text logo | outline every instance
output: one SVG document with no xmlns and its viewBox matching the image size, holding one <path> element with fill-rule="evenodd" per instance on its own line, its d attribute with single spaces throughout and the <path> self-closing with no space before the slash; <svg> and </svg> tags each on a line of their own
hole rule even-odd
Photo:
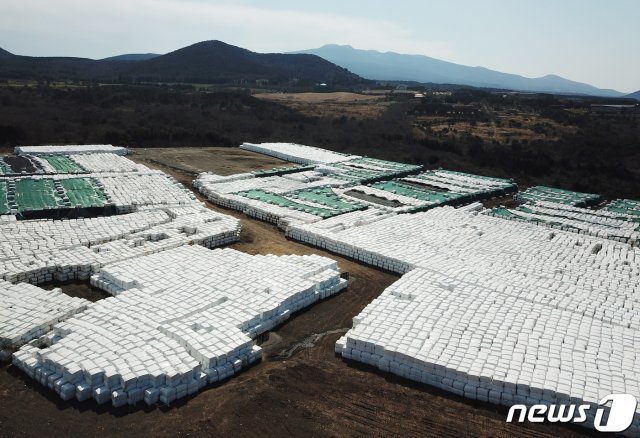
<svg viewBox="0 0 640 438">
<path fill-rule="evenodd" d="M 528 407 L 522 404 L 517 404 L 510 407 L 506 422 L 521 422 L 528 421 L 534 423 L 538 423 L 546 421 L 553 423 L 559 422 L 564 423 L 570 422 L 577 423 L 585 423 L 588 417 L 587 413 L 593 407 L 589 404 L 575 405 L 553 405 L 538 404 Z M 622 394 L 610 394 L 601 399 L 595 412 L 594 423 L 595 429 L 602 432 L 623 432 L 631 426 L 637 406 L 637 399 L 634 395 L 621 393 Z M 610 403 L 608 418 L 604 419 L 605 407 Z"/>
</svg>

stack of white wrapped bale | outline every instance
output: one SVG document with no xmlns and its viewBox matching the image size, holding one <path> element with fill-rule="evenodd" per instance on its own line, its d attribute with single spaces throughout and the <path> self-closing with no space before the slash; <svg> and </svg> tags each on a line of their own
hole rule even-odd
<svg viewBox="0 0 640 438">
<path fill-rule="evenodd" d="M 576 403 L 596 404 L 606 394 L 624 392 L 640 397 L 637 371 L 640 367 L 640 307 L 640 250 L 634 246 L 600 238 L 544 229 L 526 223 L 510 222 L 480 214 L 443 207 L 419 214 L 394 216 L 364 225 L 345 229 L 318 230 L 318 224 L 300 226 L 299 232 L 312 229 L 318 240 L 331 239 L 334 251 L 398 272 L 411 271 L 389 288 L 354 319 L 354 328 L 336 344 L 336 350 L 345 357 L 364 362 L 404 377 L 436 386 L 466 397 L 503 404 Z M 632 431 L 638 433 L 640 415 L 636 414 Z"/>
<path fill-rule="evenodd" d="M 0 280 L 0 350 L 17 348 L 50 331 L 54 324 L 65 320 L 73 315 L 85 310 L 90 303 L 84 299 L 67 296 L 58 289 L 47 291 L 32 285 L 23 283 L 13 284 Z"/>
<path fill-rule="evenodd" d="M 238 240 L 240 231 L 240 222 L 232 217 L 211 211 L 197 204 L 189 206 L 146 210 L 124 215 L 86 219 L 63 220 L 9 221 L 0 223 L 0 277 L 13 283 L 18 282 L 42 283 L 53 280 L 88 279 L 90 274 L 106 264 L 129 259 L 185 245 L 196 244 L 211 247 L 223 245 Z"/>
<path fill-rule="evenodd" d="M 120 173 L 121 172 L 127 172 L 150 171 L 150 169 L 142 164 L 138 164 L 122 156 L 112 153 L 94 153 L 90 154 L 73 154 L 68 157 L 88 171 L 97 173 L 108 172 Z"/>
<path fill-rule="evenodd" d="M 189 205 L 197 202 L 195 196 L 186 188 L 168 175 L 158 171 L 154 173 L 114 174 L 97 174 L 93 175 L 102 185 L 105 191 L 120 213 L 136 211 L 141 206 L 151 205 L 160 206 L 168 206 Z"/>
<path fill-rule="evenodd" d="M 347 200 L 351 200 L 368 205 L 372 208 L 381 209 L 387 211 L 392 211 L 397 213 L 401 213 L 405 211 L 409 211 L 416 207 L 426 206 L 434 203 L 407 196 L 369 186 L 361 185 L 355 186 L 342 189 L 334 190 Z M 373 197 L 369 200 L 354 196 L 351 191 L 357 192 Z M 376 202 L 376 198 L 398 204 L 396 205 L 385 205 L 381 202 Z"/>
<path fill-rule="evenodd" d="M 110 401 L 115 407 L 144 401 L 149 404 L 167 403 L 196 392 L 208 383 L 226 379 L 260 357 L 260 348 L 252 344 L 252 338 L 287 319 L 292 313 L 340 290 L 346 286 L 335 261 L 317 256 L 252 256 L 229 249 L 212 251 L 198 246 L 189 246 L 137 259 L 134 263 L 122 262 L 104 269 L 92 279 L 93 283 L 118 296 L 95 303 L 85 312 L 54 327 L 54 332 L 47 336 L 48 348 L 37 349 L 26 346 L 14 354 L 14 364 L 38 381 L 56 390 L 63 399 L 77 398 L 82 401 L 93 397 L 99 404 Z"/>
<path fill-rule="evenodd" d="M 15 147 L 15 153 L 18 155 L 29 155 L 52 154 L 82 154 L 105 153 L 120 155 L 126 155 L 128 150 L 124 147 L 108 145 L 47 145 L 45 146 L 19 146 Z"/>
<path fill-rule="evenodd" d="M 257 144 L 245 142 L 239 148 L 275 157 L 286 161 L 303 164 L 321 164 L 334 163 L 359 158 L 359 156 L 342 154 L 315 147 L 291 143 L 263 143 Z"/>
<path fill-rule="evenodd" d="M 499 178 L 494 178 L 445 170 L 441 169 L 425 171 L 417 175 L 403 178 L 404 181 L 420 184 L 425 184 L 456 193 L 472 193 L 493 192 L 497 190 L 504 190 L 515 189 L 515 184 L 512 180 Z"/>
<path fill-rule="evenodd" d="M 48 160 L 41 158 L 38 156 L 31 156 L 29 157 L 28 157 L 31 161 L 37 163 L 37 165 L 41 168 L 44 173 L 49 173 L 53 174 L 58 173 L 58 170 L 50 164 Z"/>
<path fill-rule="evenodd" d="M 201 174 L 194 182 L 194 186 L 202 193 L 206 196 L 215 199 L 215 197 L 224 194 L 231 194 L 256 189 L 267 191 L 273 193 L 280 194 L 300 190 L 327 186 L 336 187 L 345 185 L 345 181 L 324 177 L 317 176 L 314 178 L 309 178 L 308 172 L 304 172 L 303 178 L 294 177 L 301 174 L 287 174 L 282 176 L 256 177 L 250 174 L 240 174 L 223 177 L 209 173 Z"/>
<path fill-rule="evenodd" d="M 494 210 L 487 210 L 486 214 L 493 215 L 504 219 L 533 222 L 538 225 L 601 237 L 622 242 L 633 243 L 640 242 L 640 225 L 637 216 L 604 210 L 596 210 L 551 202 L 538 201 L 529 203 L 516 209 L 508 210 L 509 214 L 498 213 Z"/>
<path fill-rule="evenodd" d="M 286 229 L 291 223 L 307 223 L 319 221 L 321 217 L 310 213 L 269 203 L 237 194 L 249 190 L 259 190 L 277 194 L 284 194 L 306 189 L 329 186 L 335 187 L 344 185 L 345 181 L 323 176 L 313 173 L 313 178 L 310 172 L 303 172 L 302 178 L 299 174 L 287 174 L 282 176 L 256 177 L 252 174 L 238 174 L 225 177 L 208 173 L 201 174 L 194 182 L 194 186 L 209 200 L 218 205 L 240 211 L 249 216 L 278 225 L 282 229 Z M 297 204 L 304 202 L 296 199 Z"/>
</svg>

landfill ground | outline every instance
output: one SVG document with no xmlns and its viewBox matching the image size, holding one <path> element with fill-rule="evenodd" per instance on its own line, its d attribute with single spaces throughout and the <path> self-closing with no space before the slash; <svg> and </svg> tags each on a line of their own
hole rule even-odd
<svg viewBox="0 0 640 438">
<path fill-rule="evenodd" d="M 253 254 L 318 254 L 336 259 L 342 271 L 349 273 L 349 286 L 345 291 L 293 315 L 290 320 L 274 330 L 262 343 L 263 360 L 224 382 L 214 385 L 171 406 L 148 407 L 143 403 L 137 406 L 115 409 L 110 405 L 98 405 L 94 402 L 64 402 L 53 391 L 38 384 L 9 364 L 0 366 L 0 436 L 14 437 L 25 436 L 203 436 L 434 436 L 445 437 L 476 436 L 489 437 L 538 436 L 561 437 L 593 435 L 590 430 L 572 426 L 552 424 L 506 424 L 506 408 L 470 400 L 400 378 L 357 363 L 344 361 L 334 353 L 334 342 L 351 327 L 351 320 L 371 301 L 399 277 L 287 239 L 275 226 L 249 218 L 236 211 L 223 209 L 208 203 L 210 208 L 242 219 L 241 241 L 229 247 Z M 136 149 L 130 159 L 167 172 L 189 187 L 199 171 L 229 174 L 283 165 L 283 161 L 234 148 Z M 74 283 L 61 286 L 65 292 L 97 300 L 102 292 L 91 290 L 88 285 Z"/>
</svg>

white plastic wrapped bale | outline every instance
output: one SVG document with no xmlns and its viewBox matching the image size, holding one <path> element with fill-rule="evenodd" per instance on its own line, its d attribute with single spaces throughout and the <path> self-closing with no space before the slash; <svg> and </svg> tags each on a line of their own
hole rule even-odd
<svg viewBox="0 0 640 438">
<path fill-rule="evenodd" d="M 82 154 L 105 153 L 120 155 L 126 155 L 128 150 L 124 147 L 109 145 L 45 145 L 43 146 L 19 146 L 15 147 L 15 151 L 16 155 L 29 155 L 52 154 Z"/>
<path fill-rule="evenodd" d="M 44 173 L 48 173 L 53 174 L 58 173 L 58 170 L 54 167 L 45 159 L 41 158 L 38 156 L 31 156 L 29 157 L 28 157 L 31 161 L 37 163 L 37 165 L 41 168 Z"/>
<path fill-rule="evenodd" d="M 200 174 L 194 183 L 195 187 L 212 202 L 223 207 L 238 210 L 249 216 L 276 224 L 282 229 L 286 229 L 291 223 L 306 223 L 319 221 L 321 217 L 311 213 L 311 207 L 309 212 L 289 208 L 260 200 L 238 195 L 236 193 L 257 189 L 271 193 L 284 195 L 301 190 L 319 187 L 344 185 L 345 182 L 325 177 L 315 172 L 302 172 L 304 176 L 296 178 L 291 177 L 298 174 L 287 174 L 282 176 L 256 177 L 251 174 L 241 174 L 224 177 L 208 173 Z M 302 205 L 309 205 L 308 202 L 297 199 L 294 203 Z"/>
<path fill-rule="evenodd" d="M 363 203 L 372 207 L 384 210 L 391 211 L 398 213 L 405 211 L 410 211 L 416 207 L 422 207 L 433 204 L 416 198 L 410 197 L 373 187 L 361 185 L 355 186 L 343 189 L 336 189 L 336 192 L 347 199 Z M 351 191 L 359 192 L 372 198 L 365 198 L 354 196 Z M 377 202 L 376 198 L 378 198 L 383 202 Z M 397 205 L 392 204 L 397 203 Z"/>
<path fill-rule="evenodd" d="M 90 154 L 73 154 L 69 156 L 72 160 L 90 172 L 102 173 L 103 172 L 125 172 L 150 171 L 150 169 L 143 165 L 134 162 L 126 157 L 112 153 L 94 153 Z"/>
<path fill-rule="evenodd" d="M 431 186 L 457 193 L 466 194 L 481 194 L 484 192 L 490 195 L 504 194 L 515 191 L 517 187 L 515 183 L 509 179 L 487 177 L 483 176 L 445 170 L 441 169 L 425 171 L 417 175 L 403 178 L 404 181 Z"/>
<path fill-rule="evenodd" d="M 188 205 L 198 202 L 193 194 L 172 178 L 161 172 L 156 173 L 134 174 L 119 175 L 115 174 L 106 175 L 94 174 L 95 178 L 103 185 L 105 192 L 116 205 L 120 213 L 135 211 L 139 206 L 150 205 L 165 206 Z"/>
<path fill-rule="evenodd" d="M 159 225 L 147 230 L 134 233 L 121 239 L 99 245 L 92 246 L 91 250 L 95 255 L 95 263 L 102 266 L 160 252 L 187 245 L 199 245 L 209 248 L 214 248 L 235 242 L 239 239 L 241 224 L 239 220 L 207 209 L 183 208 L 177 207 L 166 211 L 172 218 L 171 222 Z M 183 213 L 184 209 L 191 210 Z"/>
<path fill-rule="evenodd" d="M 313 228 L 317 239 L 332 244 L 330 249 L 397 272 L 410 271 L 354 319 L 354 328 L 335 347 L 346 357 L 365 362 L 407 378 L 434 385 L 464 396 L 507 405 L 517 403 L 529 404 L 576 401 L 596 404 L 607 393 L 626 392 L 640 397 L 638 371 L 640 365 L 640 297 L 636 292 L 640 287 L 640 250 L 633 246 L 600 238 L 547 229 L 526 223 L 510 222 L 469 211 L 443 207 L 424 213 L 394 216 L 357 227 L 327 230 L 319 228 L 322 223 L 300 226 L 297 232 Z"/>
<path fill-rule="evenodd" d="M 219 205 L 241 211 L 246 215 L 267 222 L 274 223 L 281 229 L 286 230 L 290 224 L 299 223 L 308 223 L 320 221 L 321 217 L 303 211 L 299 211 L 242 196 L 230 194 L 221 194 L 216 197 L 209 198 Z"/>
<path fill-rule="evenodd" d="M 514 404 L 589 404 L 595 407 L 601 398 L 610 393 L 629 393 L 638 397 L 640 393 L 637 380 L 639 338 L 637 329 L 603 322 L 599 319 L 518 298 L 451 278 L 434 279 L 432 272 L 418 268 L 404 276 L 369 305 L 354 320 L 354 326 L 337 344 L 337 351 L 347 358 L 363 362 L 394 374 L 443 389 L 468 398 L 510 406 Z M 634 437 L 638 430 L 640 411 L 636 411 L 633 429 L 627 432 Z M 588 422 L 592 424 L 595 409 L 590 409 Z"/>
<path fill-rule="evenodd" d="M 343 154 L 315 147 L 291 143 L 263 143 L 257 144 L 245 142 L 239 148 L 275 157 L 286 161 L 303 164 L 322 164 L 333 163 L 350 160 L 360 156 Z"/>
<path fill-rule="evenodd" d="M 235 193 L 255 189 L 259 189 L 273 193 L 280 194 L 298 190 L 324 186 L 340 186 L 345 184 L 345 181 L 338 180 L 331 178 L 322 177 L 300 180 L 289 177 L 292 175 L 262 177 L 258 178 L 236 178 L 228 177 L 213 180 L 211 174 L 202 174 L 193 184 L 206 196 L 210 196 L 210 194 L 224 194 Z"/>
<path fill-rule="evenodd" d="M 0 350 L 6 350 L 15 349 L 46 333 L 51 330 L 54 324 L 65 320 L 73 315 L 86 309 L 90 302 L 81 298 L 71 297 L 62 293 L 60 289 L 55 289 L 48 291 L 26 283 L 13 284 L 0 280 Z"/>
<path fill-rule="evenodd" d="M 11 282 L 28 282 L 37 284 L 53 280 L 88 279 L 90 274 L 106 264 L 167 250 L 180 246 L 196 244 L 211 247 L 227 244 L 237 240 L 240 232 L 240 221 L 229 216 L 209 210 L 197 205 L 149 210 L 123 215 L 86 219 L 62 220 L 15 221 L 0 223 L 0 277 Z"/>
<path fill-rule="evenodd" d="M 88 219 L 11 221 L 0 223 L 0 277 L 12 283 L 26 281 L 36 284 L 52 280 L 55 268 L 59 263 L 58 259 L 63 251 L 84 249 L 88 252 L 78 254 L 92 254 L 88 247 L 122 238 L 136 232 L 146 230 L 154 226 L 171 221 L 171 217 L 163 210 L 155 210 L 116 216 L 92 218 Z M 90 266 L 94 259 L 88 259 L 82 264 Z"/>
<path fill-rule="evenodd" d="M 640 225 L 636 216 L 604 210 L 592 210 L 588 208 L 576 207 L 570 205 L 541 201 L 536 201 L 514 209 L 497 208 L 492 210 L 487 210 L 486 214 L 505 219 L 511 220 L 532 222 L 538 225 L 591 235 L 633 244 L 640 242 Z"/>
<path fill-rule="evenodd" d="M 197 246 L 188 246 L 140 258 L 133 263 L 118 263 L 102 270 L 94 279 L 95 284 L 119 295 L 95 303 L 85 312 L 54 327 L 54 332 L 47 336 L 48 348 L 36 349 L 26 346 L 14 354 L 14 364 L 41 383 L 55 389 L 62 398 L 84 400 L 93 398 L 99 403 L 111 402 L 115 406 L 145 402 L 149 404 L 168 403 L 197 391 L 207 384 L 228 378 L 261 357 L 261 349 L 253 344 L 252 339 L 287 319 L 292 313 L 340 290 L 346 286 L 335 261 L 317 256 L 253 256 L 229 249 L 211 250 Z"/>
<path fill-rule="evenodd" d="M 225 176 L 223 175 L 218 175 L 211 172 L 203 172 L 205 173 L 200 173 L 196 179 L 193 183 L 194 187 L 199 188 L 207 183 L 218 183 L 229 182 L 239 180 L 252 179 L 257 177 L 252 173 L 242 173 L 229 175 Z"/>
<path fill-rule="evenodd" d="M 350 214 L 311 224 L 291 226 L 289 233 L 291 237 L 305 241 L 316 240 L 314 244 L 368 263 L 402 273 L 415 267 L 428 268 L 444 272 L 473 266 L 483 282 L 497 281 L 519 285 L 517 290 L 529 288 L 544 292 L 557 303 L 574 302 L 576 307 L 597 315 L 634 326 L 640 323 L 638 299 L 634 294 L 640 282 L 640 249 L 626 244 L 600 238 L 559 231 L 553 231 L 526 223 L 510 222 L 471 211 L 442 207 L 423 213 L 394 215 L 367 222 L 355 220 L 348 221 Z"/>
</svg>

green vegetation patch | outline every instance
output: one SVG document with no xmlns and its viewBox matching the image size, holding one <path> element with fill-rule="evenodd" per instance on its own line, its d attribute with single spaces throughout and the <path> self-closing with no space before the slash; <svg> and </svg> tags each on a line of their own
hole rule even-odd
<svg viewBox="0 0 640 438">
<path fill-rule="evenodd" d="M 105 205 L 107 202 L 107 197 L 103 189 L 91 178 L 72 178 L 70 179 L 61 180 L 60 183 L 62 185 L 72 207 L 97 207 Z"/>
</svg>

